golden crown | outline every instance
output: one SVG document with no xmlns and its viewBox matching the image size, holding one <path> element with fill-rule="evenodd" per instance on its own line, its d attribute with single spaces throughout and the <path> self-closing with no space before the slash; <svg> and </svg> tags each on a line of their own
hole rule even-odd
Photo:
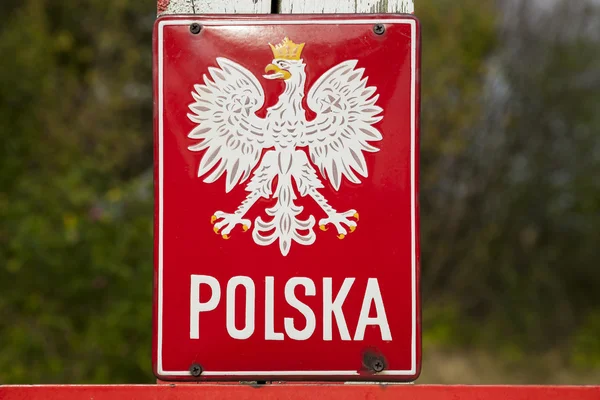
<svg viewBox="0 0 600 400">
<path fill-rule="evenodd" d="M 269 43 L 275 59 L 298 60 L 301 58 L 301 54 L 305 43 L 297 44 L 295 43 L 287 37 L 285 37 L 280 44 L 274 45 Z"/>
</svg>

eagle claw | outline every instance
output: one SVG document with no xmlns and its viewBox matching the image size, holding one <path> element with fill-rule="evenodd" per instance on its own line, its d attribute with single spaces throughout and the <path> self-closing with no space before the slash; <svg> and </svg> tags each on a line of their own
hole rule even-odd
<svg viewBox="0 0 600 400">
<path fill-rule="evenodd" d="M 230 235 L 232 231 L 237 225 L 241 225 L 244 232 L 248 231 L 253 223 L 248 219 L 244 219 L 242 215 L 234 213 L 225 213 L 221 211 L 217 211 L 211 218 L 211 222 L 214 226 L 213 230 L 216 234 L 220 234 L 224 240 L 230 239 Z"/>
<path fill-rule="evenodd" d="M 335 212 L 331 214 L 326 218 L 320 220 L 319 223 L 320 229 L 323 231 L 327 231 L 328 229 L 326 225 L 333 224 L 337 231 L 337 235 L 338 239 L 343 240 L 348 234 L 353 232 L 356 230 L 358 218 L 358 213 L 354 210 L 350 210 L 342 213 Z M 356 219 L 356 221 L 351 219 L 350 218 Z"/>
</svg>

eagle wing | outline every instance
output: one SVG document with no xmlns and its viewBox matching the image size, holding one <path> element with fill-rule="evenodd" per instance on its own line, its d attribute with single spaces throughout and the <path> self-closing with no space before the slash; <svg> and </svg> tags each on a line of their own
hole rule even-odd
<svg viewBox="0 0 600 400">
<path fill-rule="evenodd" d="M 212 183 L 226 173 L 226 192 L 231 191 L 236 185 L 245 181 L 259 161 L 263 150 L 273 145 L 272 136 L 268 134 L 265 120 L 257 116 L 256 112 L 263 106 L 265 99 L 263 88 L 257 79 L 250 71 L 238 64 L 225 58 L 216 58 L 219 68 L 209 67 L 210 78 L 205 75 L 203 77 L 204 84 L 196 84 L 192 93 L 194 101 L 189 107 L 190 111 L 188 118 L 198 125 L 189 133 L 188 138 L 200 140 L 195 144 L 187 148 L 192 151 L 205 151 L 198 168 L 198 177 L 206 176 L 203 182 Z"/>
<path fill-rule="evenodd" d="M 364 152 L 375 152 L 379 150 L 368 142 L 380 141 L 382 136 L 378 129 L 373 126 L 384 117 L 378 115 L 384 110 L 375 104 L 379 96 L 375 94 L 377 88 L 367 85 L 367 77 L 363 78 L 364 68 L 355 69 L 358 60 L 347 60 L 330 69 L 319 78 L 311 88 L 307 96 L 307 104 L 317 114 L 315 119 L 307 124 L 303 137 L 303 145 L 308 146 L 311 160 L 320 170 L 323 177 L 329 180 L 335 189 L 339 189 L 343 176 L 351 182 L 360 183 L 359 175 L 366 178 L 368 174 Z"/>
</svg>

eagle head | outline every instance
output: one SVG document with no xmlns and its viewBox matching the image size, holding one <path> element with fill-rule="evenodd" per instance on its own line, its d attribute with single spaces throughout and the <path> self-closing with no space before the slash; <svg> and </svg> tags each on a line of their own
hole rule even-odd
<svg viewBox="0 0 600 400">
<path fill-rule="evenodd" d="M 286 36 L 281 43 L 276 45 L 269 43 L 274 57 L 271 64 L 267 65 L 265 69 L 266 75 L 263 76 L 268 79 L 277 79 L 288 80 L 293 76 L 303 71 L 305 64 L 301 58 L 301 54 L 304 47 L 305 43 L 297 44 L 288 38 Z"/>
</svg>

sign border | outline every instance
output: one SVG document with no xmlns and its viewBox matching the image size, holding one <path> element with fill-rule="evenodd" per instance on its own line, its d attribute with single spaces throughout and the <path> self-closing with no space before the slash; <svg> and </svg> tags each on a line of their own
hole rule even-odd
<svg viewBox="0 0 600 400">
<path fill-rule="evenodd" d="M 250 17 L 241 15 L 233 16 L 203 15 L 177 17 L 167 16 L 158 19 L 155 25 L 155 69 L 154 74 L 155 90 L 158 100 L 155 104 L 155 160 L 157 164 L 155 173 L 155 248 L 153 361 L 155 374 L 158 378 L 176 380 L 212 378 L 226 380 L 235 377 L 285 377 L 297 379 L 301 377 L 313 377 L 321 380 L 326 379 L 345 378 L 355 380 L 363 375 L 366 381 L 383 380 L 387 377 L 401 377 L 405 380 L 417 379 L 420 371 L 420 362 L 416 359 L 420 351 L 420 313 L 420 301 L 417 291 L 419 278 L 418 273 L 418 237 L 417 222 L 418 218 L 417 189 L 418 176 L 417 159 L 418 143 L 417 132 L 419 125 L 418 117 L 420 96 L 418 84 L 420 80 L 420 57 L 418 21 L 413 15 L 392 14 L 361 16 L 354 19 L 350 16 L 321 15 L 309 16 L 307 15 L 285 16 L 278 18 L 269 17 L 258 19 L 256 15 Z M 164 27 L 188 25 L 197 22 L 208 26 L 257 25 L 357 25 L 383 22 L 387 24 L 407 24 L 411 26 L 411 152 L 410 160 L 411 178 L 411 251 L 412 307 L 411 364 L 410 370 L 385 370 L 374 375 L 364 375 L 358 370 L 314 370 L 292 371 L 203 371 L 200 378 L 193 377 L 190 371 L 168 371 L 163 368 L 162 361 L 163 293 L 163 232 L 164 210 L 163 192 L 164 166 L 163 148 L 164 142 L 164 122 L 163 118 L 164 104 Z"/>
</svg>

